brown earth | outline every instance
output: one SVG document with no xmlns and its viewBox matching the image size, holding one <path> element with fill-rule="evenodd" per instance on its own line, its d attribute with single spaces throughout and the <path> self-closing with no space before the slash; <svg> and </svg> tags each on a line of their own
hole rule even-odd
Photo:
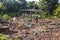
<svg viewBox="0 0 60 40">
<path fill-rule="evenodd" d="M 13 28 L 13 27 L 9 29 L 11 30 L 7 33 L 12 32 L 8 35 L 12 34 L 10 35 L 14 36 L 18 36 L 22 37 L 22 40 L 60 40 L 60 19 L 39 19 L 37 23 L 36 24 L 35 20 L 31 20 L 33 21 L 30 23 L 35 24 L 33 28 L 29 28 L 25 29 L 20 27 L 17 27 Z M 20 28 L 22 29 L 19 29 Z M 14 34 L 14 32 L 15 32 L 15 33 Z"/>
</svg>

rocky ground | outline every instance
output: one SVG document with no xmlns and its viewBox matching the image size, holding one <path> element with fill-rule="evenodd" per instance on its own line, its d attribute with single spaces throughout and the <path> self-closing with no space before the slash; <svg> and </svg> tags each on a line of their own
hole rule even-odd
<svg viewBox="0 0 60 40">
<path fill-rule="evenodd" d="M 26 22 L 22 27 L 20 26 L 13 28 L 15 27 L 11 27 L 10 29 L 11 30 L 7 32 L 8 34 L 8 36 L 9 34 L 11 38 L 12 37 L 17 36 L 23 38 L 20 40 L 60 40 L 60 19 L 39 19 L 37 23 L 36 24 L 35 20 L 32 20 L 32 22 Z"/>
</svg>

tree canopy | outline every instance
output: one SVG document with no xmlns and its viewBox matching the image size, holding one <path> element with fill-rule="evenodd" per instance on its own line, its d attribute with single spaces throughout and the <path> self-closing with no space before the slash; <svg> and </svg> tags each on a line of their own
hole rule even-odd
<svg viewBox="0 0 60 40">
<path fill-rule="evenodd" d="M 41 10 L 46 11 L 48 11 L 51 15 L 54 10 L 55 9 L 56 9 L 58 2 L 58 0 L 39 0 L 38 6 Z"/>
<path fill-rule="evenodd" d="M 26 0 L 0 0 L 0 14 L 4 13 L 4 14 L 7 13 L 13 13 L 10 15 L 17 15 L 18 12 L 19 14 L 19 10 L 22 9 L 39 9 L 45 12 L 41 12 L 43 13 L 39 15 L 42 15 L 45 17 L 50 16 L 54 16 L 59 13 L 56 12 L 58 12 L 60 5 L 59 7 L 60 3 L 59 5 L 58 0 L 39 0 L 39 2 L 31 1 L 33 2 L 26 2 Z M 1 12 L 2 12 L 3 13 L 1 13 Z M 39 11 L 39 13 L 40 13 L 40 12 Z"/>
</svg>

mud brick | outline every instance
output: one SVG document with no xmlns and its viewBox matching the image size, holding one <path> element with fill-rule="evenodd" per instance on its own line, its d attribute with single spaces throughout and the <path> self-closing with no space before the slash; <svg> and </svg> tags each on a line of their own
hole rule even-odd
<svg viewBox="0 0 60 40">
<path fill-rule="evenodd" d="M 57 39 L 53 37 L 52 39 L 51 37 L 51 40 L 55 40 Z"/>
<path fill-rule="evenodd" d="M 34 40 L 39 40 L 39 38 L 34 38 Z"/>
<path fill-rule="evenodd" d="M 39 35 L 42 37 L 44 37 L 44 34 Z"/>
<path fill-rule="evenodd" d="M 59 35 L 58 40 L 60 40 L 60 36 Z"/>
<path fill-rule="evenodd" d="M 38 39 L 40 40 L 44 40 L 44 38 L 40 38 L 42 39 Z"/>
<path fill-rule="evenodd" d="M 50 32 L 46 32 L 45 35 L 45 37 L 51 37 L 51 33 Z"/>
<path fill-rule="evenodd" d="M 44 40 L 51 40 L 51 38 L 44 38 Z"/>
<path fill-rule="evenodd" d="M 56 28 L 52 29 L 52 31 L 56 32 L 59 31 L 60 28 Z"/>
<path fill-rule="evenodd" d="M 58 32 L 54 32 L 53 31 L 52 36 L 57 37 L 60 35 L 60 33 Z"/>
<path fill-rule="evenodd" d="M 27 35 L 31 38 L 34 38 L 33 34 L 31 34 Z"/>
</svg>

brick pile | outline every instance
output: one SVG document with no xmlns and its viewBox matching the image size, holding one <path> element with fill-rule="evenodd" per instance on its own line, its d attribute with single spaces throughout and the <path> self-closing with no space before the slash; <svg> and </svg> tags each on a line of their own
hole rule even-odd
<svg viewBox="0 0 60 40">
<path fill-rule="evenodd" d="M 18 26 L 17 28 L 13 28 L 12 26 L 11 30 L 14 30 L 12 31 L 13 35 L 12 33 L 12 37 L 14 34 L 14 36 L 19 35 L 17 36 L 22 37 L 22 40 L 60 40 L 60 19 L 39 19 L 37 24 L 34 19 L 33 21 L 32 19 L 32 22 L 30 23 L 35 24 L 34 27 L 29 29 L 30 28 L 26 29 L 19 27 L 21 28 L 20 30 Z M 13 33 L 14 32 L 13 31 L 18 31 L 15 33 Z M 42 29 L 44 30 L 41 30 Z"/>
</svg>

